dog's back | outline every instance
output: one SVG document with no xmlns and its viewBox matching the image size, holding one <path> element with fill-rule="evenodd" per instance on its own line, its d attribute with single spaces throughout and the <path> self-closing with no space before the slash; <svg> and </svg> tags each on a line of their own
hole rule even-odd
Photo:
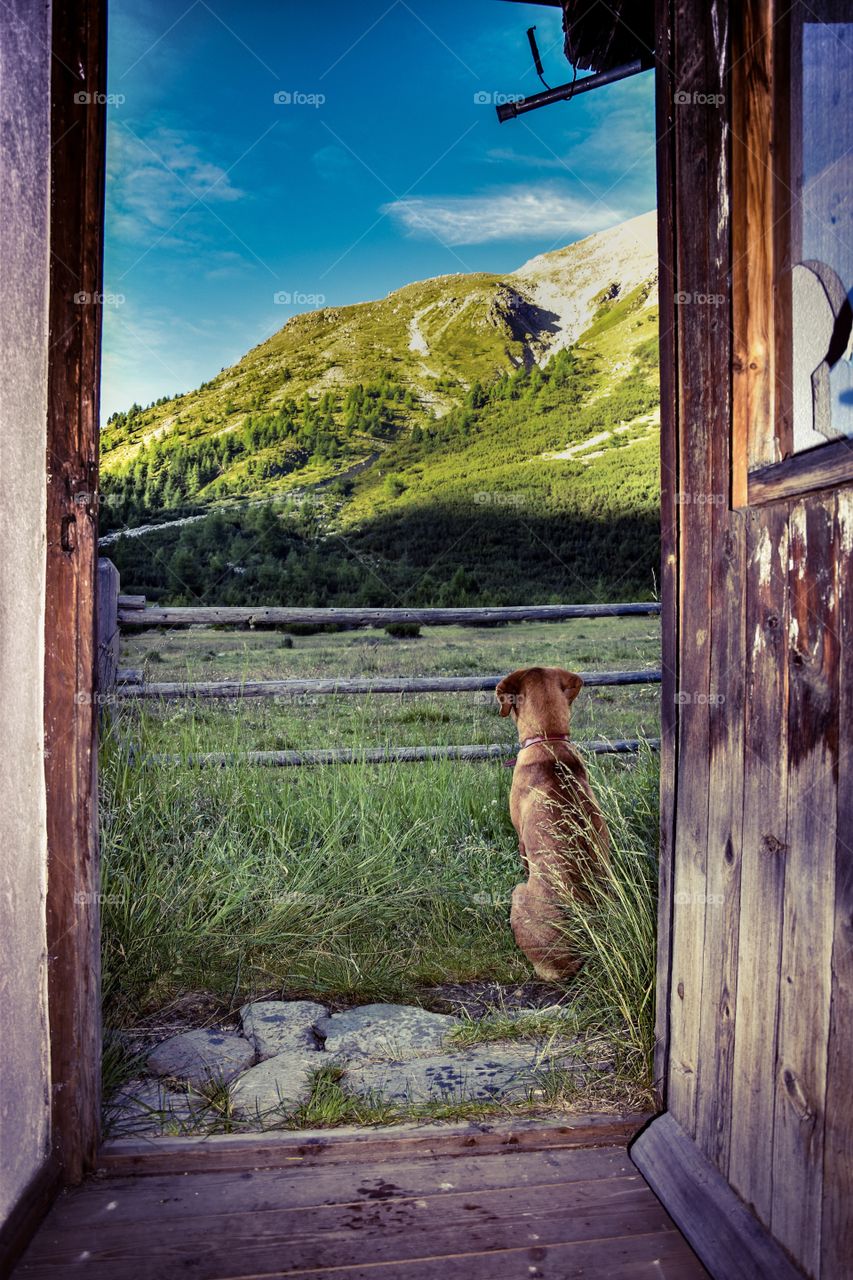
<svg viewBox="0 0 853 1280">
<path fill-rule="evenodd" d="M 568 740 L 569 707 L 581 685 L 580 677 L 557 668 L 531 668 L 514 673 L 499 685 L 497 693 L 503 714 L 514 713 L 522 743 L 514 773 L 510 799 L 510 810 L 528 880 L 513 891 L 511 923 L 517 943 L 532 962 L 538 975 L 548 981 L 573 975 L 580 965 L 566 943 L 563 925 L 566 898 L 588 898 L 590 882 L 606 867 L 609 839 L 605 820 L 595 799 L 584 764 Z"/>
<path fill-rule="evenodd" d="M 535 858 L 538 852 L 556 852 L 567 862 L 566 871 L 571 875 L 573 857 L 593 862 L 606 857 L 609 841 L 606 823 L 592 791 L 584 763 L 571 744 L 554 744 L 546 756 L 546 743 L 537 754 L 538 758 L 516 763 L 510 797 L 511 816 L 526 856 Z"/>
</svg>

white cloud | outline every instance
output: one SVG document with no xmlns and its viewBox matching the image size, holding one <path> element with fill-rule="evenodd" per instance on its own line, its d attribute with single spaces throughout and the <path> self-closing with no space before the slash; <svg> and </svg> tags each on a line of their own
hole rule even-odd
<svg viewBox="0 0 853 1280">
<path fill-rule="evenodd" d="M 473 196 L 403 198 L 382 207 L 412 236 L 432 236 L 449 245 L 477 244 L 491 241 L 548 237 L 570 241 L 614 225 L 629 216 L 622 210 L 598 203 L 592 198 L 578 197 L 555 185 L 541 184 L 537 186 L 523 185 Z"/>
<path fill-rule="evenodd" d="M 177 130 L 161 127 L 143 134 L 132 131 L 120 123 L 112 123 L 109 134 L 107 191 L 109 223 L 112 231 L 127 240 L 149 242 L 175 230 L 175 236 L 160 242 L 174 247 L 182 240 L 175 223 L 201 200 L 208 204 L 234 202 L 244 195 L 231 182 L 226 169 L 205 155 L 197 144 Z"/>
<path fill-rule="evenodd" d="M 485 153 L 484 158 L 487 162 L 522 168 L 530 168 L 561 171 L 565 173 L 567 169 L 567 162 L 557 155 L 537 153 L 522 153 L 510 147 L 508 148 L 491 148 Z"/>
</svg>

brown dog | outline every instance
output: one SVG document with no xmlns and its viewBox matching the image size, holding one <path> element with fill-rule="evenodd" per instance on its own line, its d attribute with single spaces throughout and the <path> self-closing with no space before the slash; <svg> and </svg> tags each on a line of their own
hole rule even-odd
<svg viewBox="0 0 853 1280">
<path fill-rule="evenodd" d="M 550 981 L 575 975 L 581 963 L 571 952 L 561 928 L 566 896 L 587 897 L 588 876 L 606 866 L 609 843 L 607 826 L 593 794 L 583 762 L 569 742 L 570 707 L 582 685 L 580 676 L 559 668 L 533 667 L 513 672 L 498 683 L 496 694 L 502 716 L 514 715 L 521 745 L 515 766 L 510 798 L 510 814 L 519 838 L 520 853 L 528 879 L 513 890 L 510 920 L 516 942 L 542 979 Z"/>
</svg>

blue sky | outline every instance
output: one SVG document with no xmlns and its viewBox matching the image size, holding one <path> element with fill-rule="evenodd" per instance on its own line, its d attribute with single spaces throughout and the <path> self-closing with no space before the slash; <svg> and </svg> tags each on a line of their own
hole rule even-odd
<svg viewBox="0 0 853 1280">
<path fill-rule="evenodd" d="M 535 23 L 549 84 L 571 78 L 562 50 L 559 10 L 495 0 L 329 0 L 325 3 L 262 0 L 113 0 L 110 10 L 107 212 L 105 270 L 103 413 L 195 387 L 270 335 L 297 311 L 376 298 L 409 281 L 456 271 L 509 271 L 533 255 L 562 245 L 654 207 L 654 92 L 650 73 L 499 126 L 493 96 L 541 89 L 531 65 L 525 29 Z"/>
</svg>

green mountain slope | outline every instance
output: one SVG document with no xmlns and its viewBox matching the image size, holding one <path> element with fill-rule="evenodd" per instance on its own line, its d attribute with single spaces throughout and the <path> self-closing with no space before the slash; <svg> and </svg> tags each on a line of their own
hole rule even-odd
<svg viewBox="0 0 853 1280">
<path fill-rule="evenodd" d="M 171 601 L 411 604 L 610 598 L 650 593 L 657 556 L 658 452 L 655 256 L 652 214 L 532 261 L 508 276 L 451 276 L 409 285 L 381 301 L 302 315 L 195 393 L 113 418 L 103 436 L 102 482 L 106 533 L 156 520 L 170 523 L 154 532 L 107 541 L 128 588 Z M 181 525 L 173 522 L 211 510 L 216 513 Z"/>
</svg>

